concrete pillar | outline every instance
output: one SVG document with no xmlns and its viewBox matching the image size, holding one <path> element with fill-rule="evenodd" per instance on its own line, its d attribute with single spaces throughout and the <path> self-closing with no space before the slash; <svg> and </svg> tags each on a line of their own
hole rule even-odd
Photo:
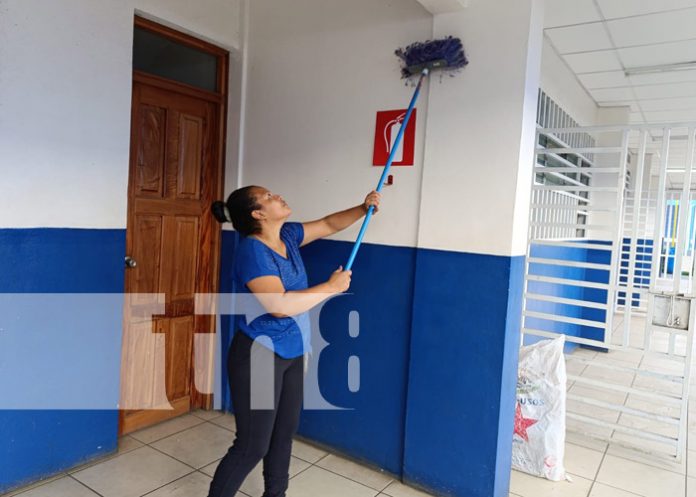
<svg viewBox="0 0 696 497">
<path fill-rule="evenodd" d="M 434 19 L 434 38 L 450 35 L 461 37 L 471 64 L 454 78 L 434 76 L 430 84 L 426 142 L 416 266 L 403 475 L 406 482 L 447 495 L 474 497 L 508 496 L 516 385 L 523 274 L 533 156 L 535 120 L 542 40 L 543 4 L 537 0 L 474 1 L 462 12 L 438 15 Z"/>
</svg>

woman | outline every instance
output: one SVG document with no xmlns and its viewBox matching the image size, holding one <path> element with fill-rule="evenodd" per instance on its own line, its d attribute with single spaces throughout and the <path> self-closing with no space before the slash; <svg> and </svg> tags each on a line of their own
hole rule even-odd
<svg viewBox="0 0 696 497">
<path fill-rule="evenodd" d="M 242 237 L 236 251 L 233 277 L 239 286 L 255 295 L 269 313 L 251 321 L 241 320 L 228 354 L 228 371 L 237 429 L 235 442 L 218 466 L 210 486 L 209 497 L 234 497 L 247 475 L 262 459 L 265 490 L 263 497 L 285 497 L 288 486 L 292 439 L 298 427 L 303 395 L 303 357 L 308 345 L 307 330 L 301 325 L 303 314 L 330 296 L 347 291 L 351 280 L 351 271 L 343 271 L 340 266 L 326 282 L 309 288 L 299 247 L 347 228 L 364 215 L 371 205 L 378 209 L 381 195 L 374 191 L 368 194 L 363 204 L 308 223 L 286 223 L 292 211 L 282 197 L 258 186 L 249 186 L 233 191 L 225 203 L 218 201 L 213 204 L 213 213 L 219 222 L 230 221 Z M 253 354 L 255 364 L 273 364 L 274 394 L 274 409 L 252 409 L 250 375 Z M 254 340 L 264 336 L 266 347 L 254 345 Z"/>
</svg>

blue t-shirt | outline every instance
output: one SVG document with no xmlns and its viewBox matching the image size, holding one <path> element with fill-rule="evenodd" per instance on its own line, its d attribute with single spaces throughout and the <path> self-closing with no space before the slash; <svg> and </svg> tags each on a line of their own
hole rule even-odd
<svg viewBox="0 0 696 497">
<path fill-rule="evenodd" d="M 280 230 L 280 237 L 286 247 L 287 259 L 260 241 L 253 238 L 242 237 L 236 252 L 233 277 L 238 284 L 240 293 L 250 293 L 246 283 L 256 278 L 263 276 L 279 276 L 286 291 L 300 290 L 308 288 L 308 280 L 299 249 L 304 237 L 304 230 L 301 223 L 285 223 Z M 248 322 L 246 316 L 239 320 L 239 329 L 253 339 L 263 336 L 269 337 L 273 344 L 273 349 L 279 356 L 289 359 L 298 357 L 309 351 L 310 330 L 308 313 L 304 313 L 293 317 L 278 318 L 266 313 Z"/>
</svg>

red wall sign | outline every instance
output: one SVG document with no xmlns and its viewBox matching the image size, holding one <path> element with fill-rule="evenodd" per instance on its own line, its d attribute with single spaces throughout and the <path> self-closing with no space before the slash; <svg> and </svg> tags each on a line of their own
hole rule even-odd
<svg viewBox="0 0 696 497">
<path fill-rule="evenodd" d="M 402 125 L 407 109 L 399 110 L 381 111 L 377 112 L 375 134 L 373 161 L 373 165 L 378 166 L 382 166 L 386 165 L 393 144 Z M 414 108 L 403 136 L 401 142 L 397 148 L 392 165 L 397 166 L 408 166 L 414 164 L 415 135 L 416 123 L 416 109 Z"/>
</svg>

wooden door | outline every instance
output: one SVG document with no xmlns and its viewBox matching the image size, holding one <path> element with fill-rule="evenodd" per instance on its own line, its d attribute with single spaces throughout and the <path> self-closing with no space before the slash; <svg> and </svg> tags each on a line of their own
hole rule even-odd
<svg viewBox="0 0 696 497">
<path fill-rule="evenodd" d="M 222 103 L 195 96 L 194 92 L 178 91 L 177 84 L 141 74 L 133 85 L 127 240 L 127 255 L 135 261 L 134 266 L 126 269 L 126 297 L 122 356 L 120 433 L 124 434 L 189 411 L 194 407 L 208 407 L 213 399 L 195 389 L 194 333 L 212 332 L 213 318 L 194 315 L 194 294 L 217 291 L 219 228 L 210 212 L 211 202 L 220 196 L 221 173 L 219 156 L 221 149 L 220 116 Z M 150 320 L 147 306 L 154 301 L 138 294 L 163 294 L 163 308 Z"/>
</svg>

